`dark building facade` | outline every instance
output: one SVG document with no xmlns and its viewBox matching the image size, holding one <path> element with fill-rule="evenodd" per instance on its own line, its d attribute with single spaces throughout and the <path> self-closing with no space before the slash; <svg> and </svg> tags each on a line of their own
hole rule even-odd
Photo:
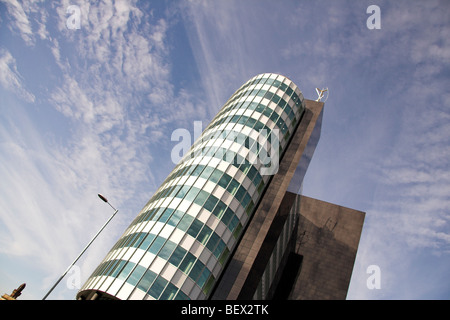
<svg viewBox="0 0 450 320">
<path fill-rule="evenodd" d="M 315 221 L 302 211 L 321 206 L 307 206 L 299 194 L 304 176 L 320 136 L 324 103 L 304 99 L 300 90 L 292 81 L 281 75 L 267 73 L 255 76 L 234 93 L 138 215 L 77 294 L 77 299 L 147 299 L 151 300 L 192 299 L 274 299 L 278 297 L 297 299 L 326 296 L 309 296 L 301 290 L 309 283 L 303 277 L 308 269 L 310 251 L 299 241 L 308 229 L 309 235 L 318 234 L 307 221 Z M 352 271 L 355 251 L 342 264 L 338 286 L 346 292 L 348 287 L 348 276 Z M 325 259 L 316 259 L 324 263 L 339 256 L 325 251 L 321 254 Z M 295 278 L 296 285 L 285 286 L 290 276 Z M 355 228 L 353 238 L 359 240 L 360 231 Z M 331 295 L 341 299 L 343 295 Z M 356 250 L 353 241 L 351 248 Z"/>
<path fill-rule="evenodd" d="M 287 298 L 294 300 L 342 300 L 346 298 L 351 278 L 353 266 L 356 256 L 365 216 L 364 212 L 358 211 L 301 195 L 299 223 L 295 251 L 291 252 L 291 259 L 287 262 L 294 265 L 300 261 L 300 267 L 297 273 L 297 277 L 292 288 L 283 290 L 281 284 L 280 291 L 288 294 Z M 293 275 L 286 271 L 286 280 Z"/>
</svg>

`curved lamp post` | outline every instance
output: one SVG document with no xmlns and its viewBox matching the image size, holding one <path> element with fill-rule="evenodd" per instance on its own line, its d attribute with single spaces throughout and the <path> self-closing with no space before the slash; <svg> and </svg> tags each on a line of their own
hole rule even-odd
<svg viewBox="0 0 450 320">
<path fill-rule="evenodd" d="M 47 293 L 42 300 L 45 300 L 48 296 L 54 289 L 64 277 L 73 266 L 79 259 L 88 248 L 101 232 L 117 213 L 119 209 L 115 209 L 102 194 L 98 194 L 98 197 L 105 202 L 111 206 L 115 211 L 112 215 L 100 229 L 92 239 L 86 246 L 72 263 L 53 286 Z"/>
</svg>

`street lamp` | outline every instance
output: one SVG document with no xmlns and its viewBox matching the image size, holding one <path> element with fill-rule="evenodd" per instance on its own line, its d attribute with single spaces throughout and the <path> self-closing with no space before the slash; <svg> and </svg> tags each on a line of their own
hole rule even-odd
<svg viewBox="0 0 450 320">
<path fill-rule="evenodd" d="M 88 248 L 101 232 L 117 213 L 118 209 L 114 208 L 103 195 L 99 194 L 98 193 L 98 197 L 105 202 L 111 206 L 115 211 L 112 215 L 100 229 L 92 239 L 86 246 L 72 263 L 53 286 L 47 293 L 42 300 L 45 300 L 48 296 L 54 289 L 78 260 L 82 255 Z"/>
</svg>

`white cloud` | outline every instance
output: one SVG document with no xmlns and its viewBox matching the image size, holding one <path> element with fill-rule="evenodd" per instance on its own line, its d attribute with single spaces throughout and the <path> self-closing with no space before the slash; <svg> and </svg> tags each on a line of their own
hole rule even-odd
<svg viewBox="0 0 450 320">
<path fill-rule="evenodd" d="M 10 1 L 5 1 L 8 12 L 12 18 L 13 24 L 13 31 L 18 31 L 20 35 L 27 45 L 31 45 L 34 43 L 32 31 L 31 24 L 21 4 L 16 0 L 12 0 Z"/>
<path fill-rule="evenodd" d="M 8 11 L 11 22 L 10 28 L 13 33 L 18 33 L 27 46 L 34 46 L 36 42 L 36 35 L 43 40 L 47 39 L 49 35 L 46 26 L 48 18 L 48 14 L 47 10 L 42 10 L 42 5 L 44 0 L 35 1 L 31 0 L 18 1 L 16 0 L 0 0 L 6 3 L 6 7 Z"/>
<path fill-rule="evenodd" d="M 14 93 L 24 100 L 28 102 L 34 102 L 35 98 L 33 94 L 26 90 L 23 84 L 23 79 L 19 73 L 17 69 L 16 61 L 9 51 L 0 48 L 0 84 L 6 89 Z"/>
<path fill-rule="evenodd" d="M 173 116 L 169 108 L 157 109 L 150 103 L 146 109 L 140 105 L 148 102 L 147 94 L 160 95 L 164 87 L 166 96 L 174 96 L 169 81 L 169 69 L 164 60 L 166 24 L 164 20 L 151 22 L 143 18 L 143 13 L 130 1 L 107 1 L 96 4 L 76 2 L 82 10 L 82 23 L 79 31 L 65 28 L 67 2 L 54 6 L 61 24 L 56 32 L 50 30 L 47 38 L 49 50 L 61 72 L 60 80 L 48 95 L 40 93 L 39 100 L 48 102 L 65 117 L 66 126 L 59 125 L 63 138 L 47 139 L 61 133 L 48 127 L 41 132 L 42 127 L 29 118 L 26 111 L 17 106 L 20 117 L 2 114 L 17 134 L 2 128 L 2 159 L 0 168 L 3 179 L 1 205 L 4 209 L 2 215 L 1 253 L 5 255 L 34 259 L 37 269 L 52 275 L 62 272 L 74 256 L 107 219 L 99 212 L 108 212 L 96 197 L 98 192 L 113 196 L 112 202 L 117 208 L 134 198 L 133 210 L 138 210 L 155 186 L 154 173 L 149 166 L 153 159 L 153 131 L 159 134 L 162 130 L 160 122 L 143 129 L 143 125 L 154 121 L 153 113 L 164 119 L 163 123 Z M 33 102 L 35 98 L 24 90 L 15 59 L 7 50 L 0 53 L 1 85 Z M 89 275 L 87 270 L 92 269 L 124 228 L 123 221 L 130 220 L 125 212 L 115 218 L 117 230 L 109 230 L 84 263 L 84 278 Z M 54 276 L 45 276 L 43 288 L 49 288 Z M 31 29 L 23 28 L 22 32 L 32 41 Z M 52 10 L 41 3 L 34 10 Z M 145 189 L 135 192 L 143 184 Z M 132 216 L 138 212 L 127 212 Z"/>
</svg>

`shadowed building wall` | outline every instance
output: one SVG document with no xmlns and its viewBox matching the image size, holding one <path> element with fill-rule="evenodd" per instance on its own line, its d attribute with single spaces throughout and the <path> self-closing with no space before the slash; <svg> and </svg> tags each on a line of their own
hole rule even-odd
<svg viewBox="0 0 450 320">
<path fill-rule="evenodd" d="M 301 257 L 301 269 L 294 287 L 289 295 L 289 299 L 298 300 L 326 300 L 337 299 L 342 300 L 346 298 L 365 217 L 365 213 L 301 195 L 298 234 L 295 253 Z"/>
</svg>

